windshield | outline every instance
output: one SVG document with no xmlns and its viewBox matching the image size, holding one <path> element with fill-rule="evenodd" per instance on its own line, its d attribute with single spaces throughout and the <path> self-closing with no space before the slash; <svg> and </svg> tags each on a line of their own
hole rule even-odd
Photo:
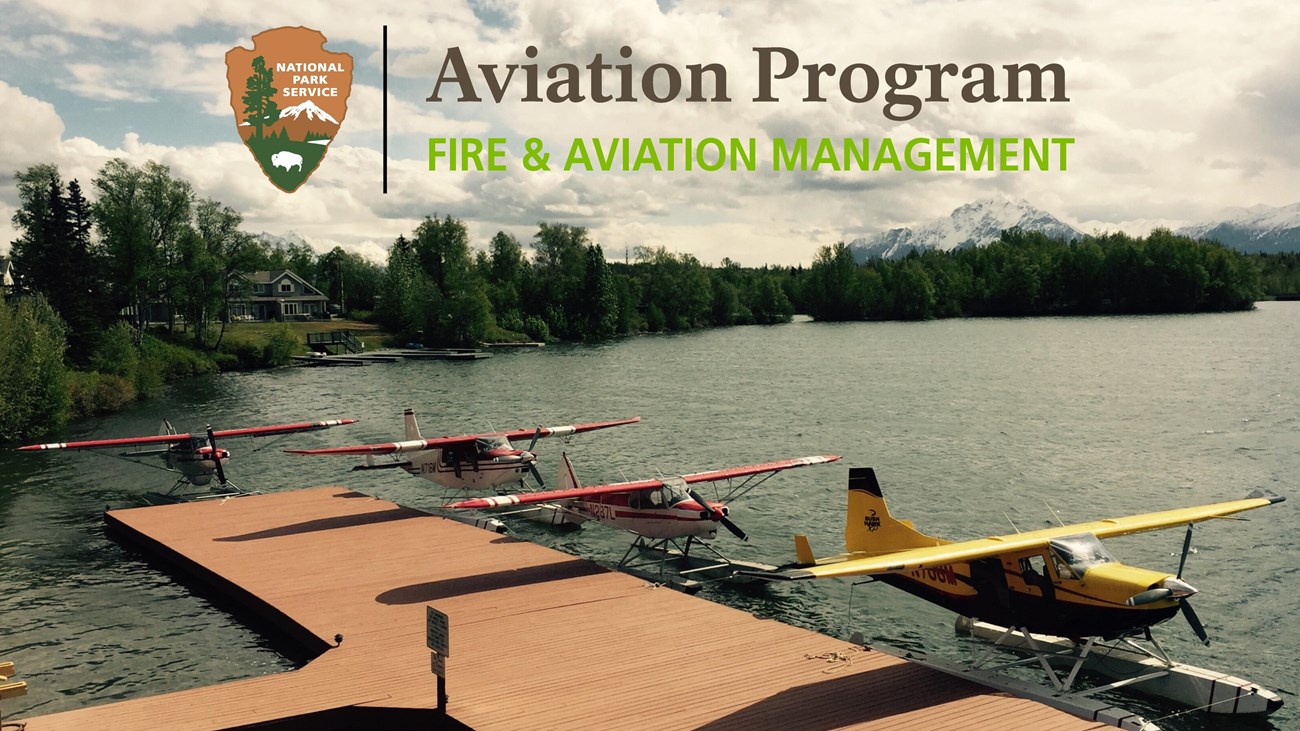
<svg viewBox="0 0 1300 731">
<path fill-rule="evenodd" d="M 476 445 L 480 451 L 488 451 L 492 449 L 501 448 L 513 449 L 513 446 L 505 436 L 490 436 L 488 437 L 480 437 L 476 439 Z"/>
<path fill-rule="evenodd" d="M 1050 545 L 1059 573 L 1062 577 L 1071 576 L 1075 578 L 1081 578 L 1089 567 L 1104 563 L 1113 562 L 1113 558 L 1095 535 L 1088 533 L 1062 537 L 1051 540 Z"/>
</svg>

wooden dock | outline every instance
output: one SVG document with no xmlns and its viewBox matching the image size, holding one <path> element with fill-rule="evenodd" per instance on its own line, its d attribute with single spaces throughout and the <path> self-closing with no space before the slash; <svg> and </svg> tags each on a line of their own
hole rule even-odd
<svg viewBox="0 0 1300 731">
<path fill-rule="evenodd" d="M 294 671 L 26 719 L 26 731 L 85 729 L 363 728 L 582 729 L 1046 729 L 1064 731 L 1105 727 L 835 639 L 663 588 L 565 554 L 334 486 L 213 501 L 111 511 L 105 515 L 111 534 L 234 602 L 316 658 Z M 438 716 L 426 636 L 426 605 L 449 615 L 448 716 Z M 167 690 L 167 677 L 160 674 L 156 686 Z"/>
</svg>

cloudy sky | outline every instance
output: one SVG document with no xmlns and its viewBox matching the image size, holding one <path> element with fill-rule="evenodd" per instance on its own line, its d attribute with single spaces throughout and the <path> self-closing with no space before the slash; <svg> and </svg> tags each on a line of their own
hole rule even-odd
<svg viewBox="0 0 1300 731">
<path fill-rule="evenodd" d="M 164 3 L 105 0 L 0 0 L 0 251 L 16 236 L 9 221 L 17 202 L 11 172 L 48 161 L 87 186 L 106 159 L 157 160 L 193 183 L 197 192 L 243 211 L 249 232 L 298 233 L 323 251 L 338 243 L 381 260 L 388 245 L 426 215 L 450 215 L 466 220 L 479 247 L 500 229 L 529 242 L 540 220 L 587 226 L 612 259 L 636 245 L 665 246 L 715 264 L 724 257 L 748 264 L 809 262 L 819 246 L 938 217 L 972 199 L 1021 197 L 1085 231 L 1122 229 L 1142 234 L 1153 225 L 1181 225 L 1211 218 L 1226 208 L 1300 202 L 1300 5 L 1293 3 L 908 1 L 791 3 L 696 0 L 509 0 L 341 3 L 280 0 L 174 0 Z M 760 151 L 775 137 L 1047 136 L 1075 137 L 1067 172 L 718 172 L 530 172 L 516 157 L 525 137 L 542 137 L 556 160 L 573 137 L 756 137 Z M 272 188 L 238 140 L 225 79 L 224 53 L 262 30 L 288 24 L 320 29 L 329 49 L 353 54 L 356 70 L 348 115 L 323 164 L 307 184 L 290 196 Z M 880 101 L 807 103 L 795 85 L 777 86 L 780 103 L 752 104 L 757 82 L 755 46 L 786 46 L 804 63 L 869 64 L 881 71 L 894 63 L 1059 63 L 1066 69 L 1068 104 L 929 104 L 907 123 L 885 119 Z M 511 89 L 506 103 L 427 102 L 448 47 L 460 47 L 469 65 L 525 63 L 524 48 L 538 46 L 538 64 L 588 64 L 597 52 L 614 62 L 627 44 L 637 73 L 650 64 L 721 63 L 728 68 L 731 104 L 523 104 Z M 507 172 L 428 171 L 428 137 L 503 136 L 512 142 Z M 389 193 L 381 193 L 383 26 L 389 26 Z"/>
</svg>

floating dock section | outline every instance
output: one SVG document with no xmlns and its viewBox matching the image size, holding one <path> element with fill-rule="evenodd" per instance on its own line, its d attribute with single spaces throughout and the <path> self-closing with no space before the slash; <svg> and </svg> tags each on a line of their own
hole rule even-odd
<svg viewBox="0 0 1300 731">
<path fill-rule="evenodd" d="M 26 731 L 81 729 L 383 728 L 462 729 L 819 729 L 1031 729 L 1061 731 L 1105 728 L 1033 702 L 1011 697 L 890 656 L 673 591 L 562 553 L 335 486 L 211 501 L 112 511 L 105 516 L 111 535 L 213 591 L 299 645 L 312 659 L 299 670 L 26 719 Z M 426 606 L 448 616 L 447 713 L 440 716 L 426 637 Z M 160 673 L 157 688 L 167 690 L 168 678 Z"/>
</svg>

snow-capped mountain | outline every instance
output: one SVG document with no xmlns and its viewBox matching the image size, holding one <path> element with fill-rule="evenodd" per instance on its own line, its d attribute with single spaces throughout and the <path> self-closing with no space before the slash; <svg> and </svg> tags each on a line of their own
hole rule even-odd
<svg viewBox="0 0 1300 731">
<path fill-rule="evenodd" d="M 1277 207 L 1259 205 L 1248 208 L 1238 208 L 1226 210 L 1215 220 L 1179 228 L 1176 233 L 1202 239 L 1216 240 L 1229 247 L 1248 253 L 1264 252 L 1268 253 L 1300 251 L 1300 202 L 1289 206 Z"/>
<path fill-rule="evenodd" d="M 266 243 L 273 249 L 287 250 L 291 245 L 306 246 L 315 250 L 311 243 L 297 233 L 291 231 L 283 235 L 278 235 L 263 231 L 253 237 Z"/>
<path fill-rule="evenodd" d="M 848 244 L 858 262 L 877 258 L 896 259 L 904 257 L 913 250 L 937 249 L 947 251 L 986 244 L 999 238 L 1002 230 L 1014 227 L 1042 232 L 1052 237 L 1081 238 L 1083 234 L 1064 222 L 1022 200 L 1004 200 L 986 199 L 969 203 L 955 209 L 948 217 L 936 219 L 913 228 L 898 228 L 854 240 Z"/>
<path fill-rule="evenodd" d="M 299 104 L 280 110 L 279 117 L 283 119 L 288 116 L 297 121 L 305 113 L 307 121 L 313 121 L 320 120 L 332 123 L 338 126 L 338 121 L 324 110 L 309 99 Z"/>
</svg>

